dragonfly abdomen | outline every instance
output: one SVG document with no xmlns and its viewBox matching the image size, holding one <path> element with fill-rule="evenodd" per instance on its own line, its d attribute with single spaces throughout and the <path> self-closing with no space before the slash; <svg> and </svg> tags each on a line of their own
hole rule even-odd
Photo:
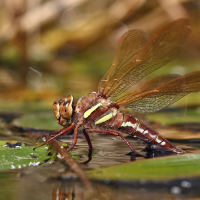
<svg viewBox="0 0 200 200">
<path fill-rule="evenodd" d="M 163 149 L 168 150 L 175 153 L 183 153 L 183 151 L 181 149 L 177 148 L 173 145 L 166 139 L 162 136 L 156 131 L 151 128 L 141 121 L 139 120 L 135 117 L 129 114 L 124 114 L 124 119 L 122 124 L 119 130 L 128 134 L 136 137 L 152 145 L 156 145 L 156 147 Z"/>
</svg>

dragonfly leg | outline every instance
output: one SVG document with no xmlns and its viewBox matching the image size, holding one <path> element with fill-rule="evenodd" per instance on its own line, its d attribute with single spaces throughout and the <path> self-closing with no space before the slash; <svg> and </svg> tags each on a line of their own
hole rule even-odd
<svg viewBox="0 0 200 200">
<path fill-rule="evenodd" d="M 83 128 L 83 133 L 85 137 L 88 144 L 90 150 L 93 150 L 92 144 L 89 136 L 86 130 L 84 129 Z"/>
<path fill-rule="evenodd" d="M 65 127 L 62 128 L 53 132 L 48 135 L 51 136 L 67 128 Z"/>
<path fill-rule="evenodd" d="M 137 155 L 139 155 L 132 146 L 120 133 L 113 131 L 108 130 L 94 129 L 87 129 L 87 131 L 92 132 L 101 133 L 105 133 L 116 136 L 120 136 L 123 141 L 128 145 L 132 152 L 133 152 Z"/>
<path fill-rule="evenodd" d="M 88 156 L 88 160 L 87 160 L 83 162 L 82 163 L 82 164 L 86 164 L 90 162 L 92 158 L 92 149 L 89 149 Z"/>
<path fill-rule="evenodd" d="M 78 134 L 78 127 L 79 129 L 78 125 L 76 128 L 75 126 L 74 132 L 74 136 L 72 144 L 67 151 L 68 152 L 73 149 L 77 142 Z"/>
<path fill-rule="evenodd" d="M 48 140 L 46 141 L 42 144 L 38 146 L 37 146 L 34 148 L 32 149 L 35 150 L 37 148 L 42 146 L 48 143 L 59 136 L 63 135 L 64 134 L 70 130 L 73 129 L 73 128 L 75 124 L 73 123 L 68 127 L 67 128 L 65 127 L 61 129 L 58 130 L 63 130 L 58 134 L 57 134 Z M 53 132 L 55 133 L 58 131 Z"/>
</svg>

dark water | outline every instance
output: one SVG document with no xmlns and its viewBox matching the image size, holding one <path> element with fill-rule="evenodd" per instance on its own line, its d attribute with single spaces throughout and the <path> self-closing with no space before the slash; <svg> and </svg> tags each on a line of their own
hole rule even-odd
<svg viewBox="0 0 200 200">
<path fill-rule="evenodd" d="M 138 153 L 139 153 L 145 156 L 146 157 L 135 157 L 131 155 L 130 154 L 130 150 L 126 143 L 121 140 L 121 138 L 115 136 L 103 135 L 92 134 L 91 139 L 94 150 L 92 157 L 92 160 L 84 167 L 87 169 L 94 169 L 102 167 L 105 167 L 117 164 L 138 160 L 157 157 L 170 155 L 170 153 L 157 151 L 159 152 L 153 152 L 146 149 L 147 145 L 147 144 L 142 141 L 138 139 L 135 139 L 131 136 L 127 138 L 128 140 Z M 80 138 L 77 143 L 73 151 L 74 152 L 79 155 L 81 155 L 80 162 L 85 162 L 88 158 L 88 146 L 84 138 Z M 190 143 L 186 141 L 185 142 L 177 143 L 178 142 L 173 142 L 174 145 L 181 148 L 182 149 L 187 152 L 195 152 L 199 151 L 199 143 Z M 72 139 L 68 140 L 62 140 L 65 141 L 69 144 L 71 140 Z"/>
</svg>

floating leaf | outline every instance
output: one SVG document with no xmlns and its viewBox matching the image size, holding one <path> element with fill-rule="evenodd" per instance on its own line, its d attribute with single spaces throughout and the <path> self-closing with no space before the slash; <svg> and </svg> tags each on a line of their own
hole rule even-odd
<svg viewBox="0 0 200 200">
<path fill-rule="evenodd" d="M 27 113 L 25 114 L 21 117 L 16 120 L 15 120 L 14 124 L 17 124 L 18 126 L 31 127 L 37 128 L 50 130 L 59 129 L 62 127 L 59 125 L 58 124 L 55 117 L 53 113 L 53 111 L 42 111 L 44 112 Z"/>
<path fill-rule="evenodd" d="M 151 159 L 122 164 L 110 167 L 98 169 L 91 170 L 87 172 L 90 178 L 112 180 L 150 180 L 155 181 L 174 179 L 189 177 L 195 177 L 200 176 L 200 154 L 184 154 L 186 155 L 175 156 L 171 156 L 153 159 Z"/>
<path fill-rule="evenodd" d="M 156 128 L 156 132 L 157 131 L 163 136 L 166 138 L 174 140 L 183 140 L 181 141 L 185 140 L 196 139 L 200 138 L 200 132 L 194 131 L 193 132 L 191 127 L 191 130 L 189 130 L 185 129 L 187 128 L 183 129 L 180 124 L 178 128 L 178 124 L 177 127 L 173 126 L 173 127 L 171 126 L 164 129 L 165 128 L 159 129 L 161 128 Z M 186 124 L 182 126 L 185 127 L 185 125 L 188 125 Z"/>
<path fill-rule="evenodd" d="M 35 151 L 33 151 L 33 146 L 30 146 L 25 143 L 17 142 L 12 142 L 0 141 L 0 170 L 10 169 L 14 169 L 21 168 L 29 166 L 35 166 L 40 165 L 49 161 L 53 159 L 52 154 L 51 155 L 51 156 L 48 155 L 47 146 L 42 146 L 44 147 L 39 148 Z"/>
<path fill-rule="evenodd" d="M 167 109 L 160 112 L 157 112 L 146 115 L 147 120 L 151 121 L 160 122 L 158 123 L 169 125 L 179 123 L 198 123 L 200 122 L 199 118 L 200 114 L 199 113 L 199 109 L 197 108 L 190 108 L 184 107 L 186 108 L 176 108 L 172 109 L 172 108 L 167 110 Z"/>
</svg>

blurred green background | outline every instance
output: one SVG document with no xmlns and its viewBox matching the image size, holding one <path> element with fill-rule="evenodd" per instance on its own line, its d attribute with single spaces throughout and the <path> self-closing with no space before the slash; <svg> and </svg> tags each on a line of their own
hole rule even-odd
<svg viewBox="0 0 200 200">
<path fill-rule="evenodd" d="M 191 19 L 193 23 L 193 27 L 192 32 L 186 43 L 184 50 L 174 61 L 152 74 L 147 78 L 160 74 L 167 73 L 174 73 L 185 74 L 194 71 L 199 70 L 200 44 L 200 1 L 184 0 L 169 1 L 163 0 L 104 0 L 102 1 L 96 0 L 2 0 L 0 2 L 0 110 L 19 111 L 23 112 L 28 106 L 31 111 L 35 110 L 50 109 L 53 101 L 59 97 L 71 94 L 77 99 L 83 95 L 93 91 L 97 91 L 98 82 L 111 63 L 116 43 L 119 37 L 125 32 L 130 29 L 142 29 L 146 31 L 151 35 L 159 28 L 163 25 L 178 18 L 186 17 Z M 199 95 L 189 96 L 188 104 L 200 104 Z"/>
</svg>

